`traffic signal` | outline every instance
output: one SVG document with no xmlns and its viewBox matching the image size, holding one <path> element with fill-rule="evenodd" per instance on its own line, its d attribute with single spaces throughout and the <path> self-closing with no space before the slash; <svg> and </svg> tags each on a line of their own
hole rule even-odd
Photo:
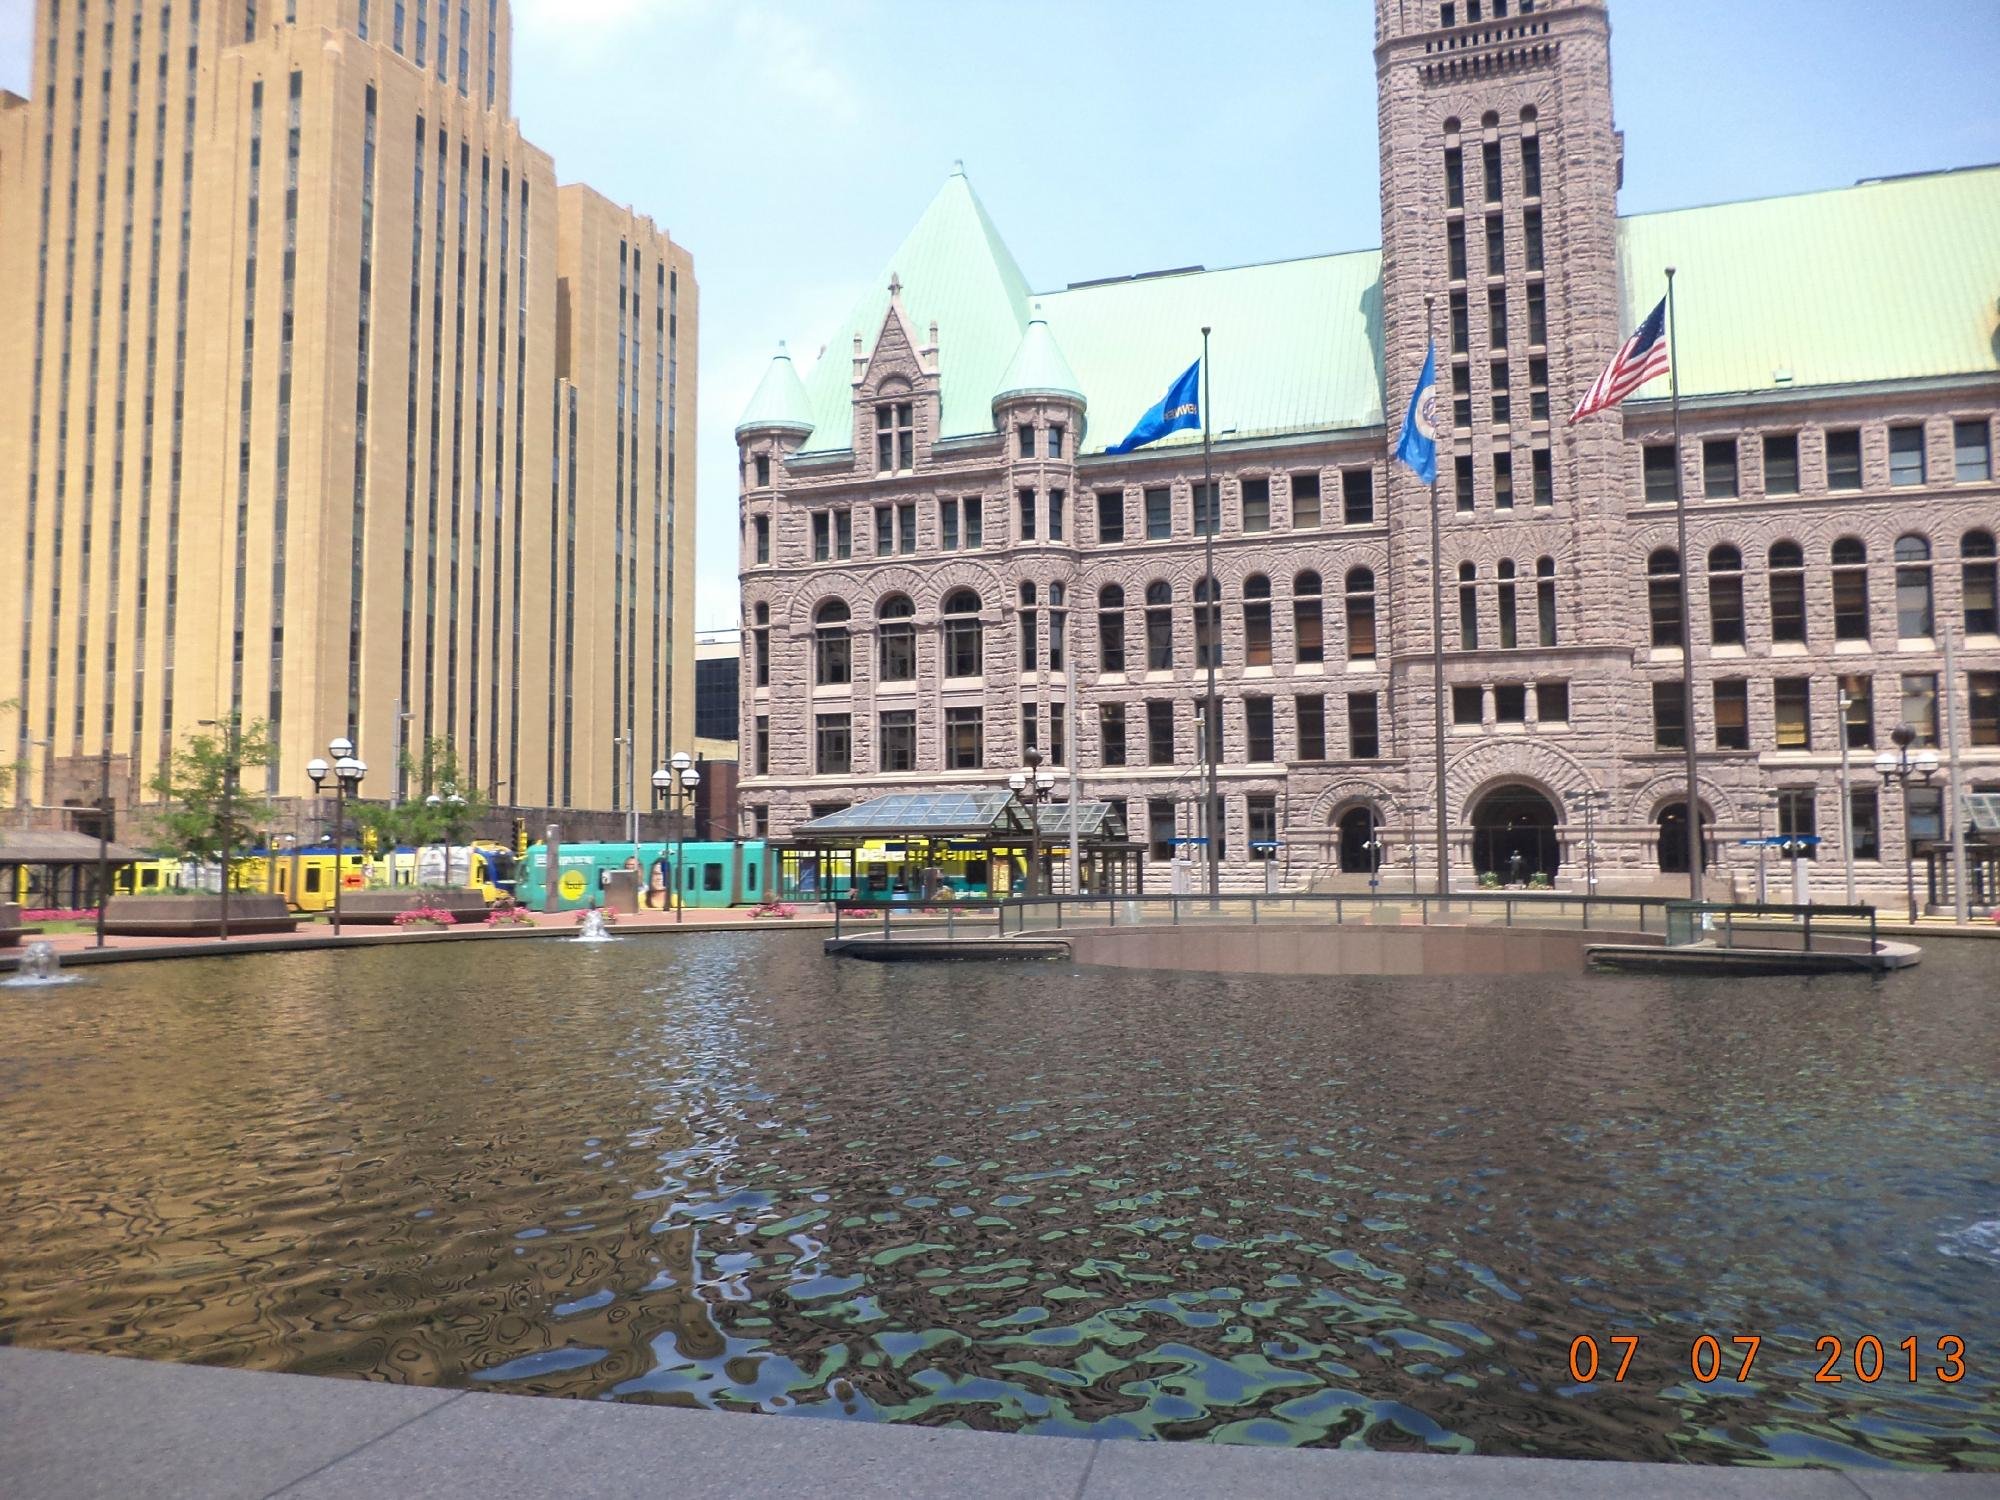
<svg viewBox="0 0 2000 1500">
<path fill-rule="evenodd" d="M 524 857 L 530 848 L 530 841 L 527 822 L 524 817 L 516 817 L 513 822 L 515 854 L 519 857 Z"/>
</svg>

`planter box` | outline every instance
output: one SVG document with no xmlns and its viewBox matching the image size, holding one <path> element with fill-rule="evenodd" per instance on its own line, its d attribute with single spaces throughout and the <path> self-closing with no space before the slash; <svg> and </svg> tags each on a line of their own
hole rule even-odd
<svg viewBox="0 0 2000 1500">
<path fill-rule="evenodd" d="M 18 943 L 22 935 L 21 921 L 23 908 L 14 904 L 0 904 L 0 948 L 10 947 Z"/>
<path fill-rule="evenodd" d="M 422 889 L 400 888 L 343 892 L 341 903 L 343 924 L 392 925 L 398 915 L 408 910 L 423 907 L 447 910 L 463 925 L 484 923 L 488 909 L 483 893 L 470 889 Z"/>
<path fill-rule="evenodd" d="M 112 896 L 105 910 L 105 930 L 111 935 L 174 937 L 220 936 L 223 903 L 219 894 L 196 893 L 178 895 Z M 296 920 L 282 897 L 263 893 L 231 892 L 228 929 L 231 936 L 288 933 L 296 928 Z"/>
</svg>

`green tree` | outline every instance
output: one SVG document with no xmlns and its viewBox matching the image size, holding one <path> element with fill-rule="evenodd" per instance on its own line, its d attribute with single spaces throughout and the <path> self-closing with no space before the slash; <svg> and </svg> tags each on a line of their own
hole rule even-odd
<svg viewBox="0 0 2000 1500">
<path fill-rule="evenodd" d="M 245 723 L 233 714 L 211 732 L 198 732 L 188 737 L 146 785 L 165 804 L 154 817 L 159 841 L 188 858 L 205 863 L 256 843 L 262 830 L 275 820 L 275 811 L 265 800 L 246 798 L 241 788 L 246 768 L 272 768 L 278 751 L 265 721 Z"/>
<path fill-rule="evenodd" d="M 463 767 L 449 739 L 432 736 L 418 746 L 406 747 L 401 756 L 402 781 L 411 790 L 398 807 L 369 803 L 354 810 L 358 825 L 373 830 L 381 847 L 463 846 L 491 806 Z"/>
<path fill-rule="evenodd" d="M 17 781 L 25 770 L 24 763 L 16 761 L 0 762 L 0 802 L 8 797 Z M 17 721 L 16 737 L 22 732 L 19 721 L 23 712 L 19 699 L 0 700 L 0 715 L 13 714 Z"/>
</svg>

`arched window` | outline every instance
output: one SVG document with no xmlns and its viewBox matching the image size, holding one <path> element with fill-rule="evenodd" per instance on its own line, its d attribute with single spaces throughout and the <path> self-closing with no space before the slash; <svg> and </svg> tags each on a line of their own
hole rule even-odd
<svg viewBox="0 0 2000 1500">
<path fill-rule="evenodd" d="M 1478 570 L 1476 562 L 1466 561 L 1459 565 L 1459 625 L 1460 649 L 1475 650 L 1479 647 Z"/>
<path fill-rule="evenodd" d="M 1245 665 L 1251 667 L 1272 665 L 1272 636 L 1271 585 L 1267 575 L 1253 574 L 1246 579 L 1243 586 L 1244 601 L 1243 610 L 1245 649 Z"/>
<path fill-rule="evenodd" d="M 1653 551 L 1648 560 L 1648 592 L 1652 647 L 1657 648 L 1674 648 L 1684 645 L 1681 627 L 1681 583 L 1679 573 L 1680 561 L 1678 552 L 1670 547 Z"/>
<path fill-rule="evenodd" d="M 979 616 L 982 605 L 978 595 L 969 589 L 960 589 L 947 597 L 943 605 L 946 677 L 980 677 L 983 672 L 983 630 Z"/>
<path fill-rule="evenodd" d="M 1212 577 L 1205 577 L 1197 582 L 1194 592 L 1194 606 L 1197 667 L 1221 666 L 1220 633 L 1220 587 Z"/>
<path fill-rule="evenodd" d="M 1036 585 L 1030 581 L 1024 581 L 1019 588 L 1020 609 L 1019 614 L 1019 666 L 1024 673 L 1037 671 L 1039 657 L 1038 619 L 1035 607 L 1037 599 Z"/>
<path fill-rule="evenodd" d="M 1296 661 L 1301 664 L 1322 663 L 1324 657 L 1322 601 L 1322 581 L 1318 572 L 1307 570 L 1296 575 L 1293 586 L 1294 602 L 1293 606 Z"/>
<path fill-rule="evenodd" d="M 818 607 L 814 615 L 815 685 L 842 685 L 850 683 L 852 676 L 851 645 L 849 628 L 850 610 L 845 602 L 830 599 Z"/>
<path fill-rule="evenodd" d="M 2000 634 L 2000 578 L 1996 578 L 1996 545 L 1993 532 L 1976 529 L 1965 533 L 1961 541 L 1964 628 L 1967 634 Z"/>
<path fill-rule="evenodd" d="M 1544 556 L 1538 560 L 1536 567 L 1537 585 L 1538 644 L 1543 647 L 1555 647 L 1558 643 L 1556 604 L 1555 562 L 1552 557 Z"/>
<path fill-rule="evenodd" d="M 1515 577 L 1516 573 L 1515 564 L 1510 560 L 1502 560 L 1497 564 L 1498 580 L 1497 594 L 1500 636 L 1499 645 L 1504 649 L 1512 649 L 1518 645 L 1518 627 Z"/>
<path fill-rule="evenodd" d="M 1098 599 L 1098 622 L 1100 673 L 1122 673 L 1125 669 L 1124 640 L 1124 591 L 1120 585 L 1113 583 L 1100 588 Z"/>
<path fill-rule="evenodd" d="M 1711 549 L 1707 561 L 1711 643 L 1717 646 L 1741 646 L 1745 644 L 1742 556 L 1739 548 L 1728 544 L 1719 544 Z"/>
<path fill-rule="evenodd" d="M 1374 576 L 1371 569 L 1358 567 L 1348 571 L 1345 580 L 1347 639 L 1347 654 L 1349 662 L 1372 661 L 1376 658 Z"/>
<path fill-rule="evenodd" d="M 1930 545 L 1926 539 L 1913 533 L 1898 538 L 1895 546 L 1898 635 L 1905 639 L 1928 639 L 1934 632 Z"/>
<path fill-rule="evenodd" d="M 1772 615 L 1772 637 L 1774 642 L 1805 643 L 1807 639 L 1803 550 L 1795 541 L 1779 541 L 1769 548 L 1768 565 Z"/>
<path fill-rule="evenodd" d="M 886 597 L 877 607 L 878 635 L 879 680 L 886 683 L 914 681 L 916 676 L 916 643 L 913 602 L 906 596 L 899 594 Z"/>
<path fill-rule="evenodd" d="M 1833 595 L 1836 640 L 1866 641 L 1869 637 L 1870 615 L 1869 608 L 1866 546 L 1859 538 L 1845 537 L 1834 542 L 1831 552 Z"/>
<path fill-rule="evenodd" d="M 1172 595 L 1171 586 L 1163 580 L 1157 580 L 1147 586 L 1145 618 L 1146 628 L 1147 670 L 1152 671 L 1170 671 L 1173 666 Z"/>
</svg>

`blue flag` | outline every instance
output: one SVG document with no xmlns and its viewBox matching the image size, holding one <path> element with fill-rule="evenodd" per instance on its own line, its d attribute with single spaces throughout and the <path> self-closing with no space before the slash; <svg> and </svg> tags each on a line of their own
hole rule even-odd
<svg viewBox="0 0 2000 1500">
<path fill-rule="evenodd" d="M 1199 398 L 1200 361 L 1196 360 L 1170 387 L 1166 395 L 1143 415 L 1127 437 L 1106 450 L 1109 454 L 1122 454 L 1155 441 L 1175 431 L 1196 428 L 1201 425 Z"/>
<path fill-rule="evenodd" d="M 1436 410 L 1435 393 L 1435 344 L 1430 347 L 1420 376 L 1411 397 L 1396 454 L 1397 458 L 1426 484 L 1436 483 L 1437 474 Z"/>
</svg>

